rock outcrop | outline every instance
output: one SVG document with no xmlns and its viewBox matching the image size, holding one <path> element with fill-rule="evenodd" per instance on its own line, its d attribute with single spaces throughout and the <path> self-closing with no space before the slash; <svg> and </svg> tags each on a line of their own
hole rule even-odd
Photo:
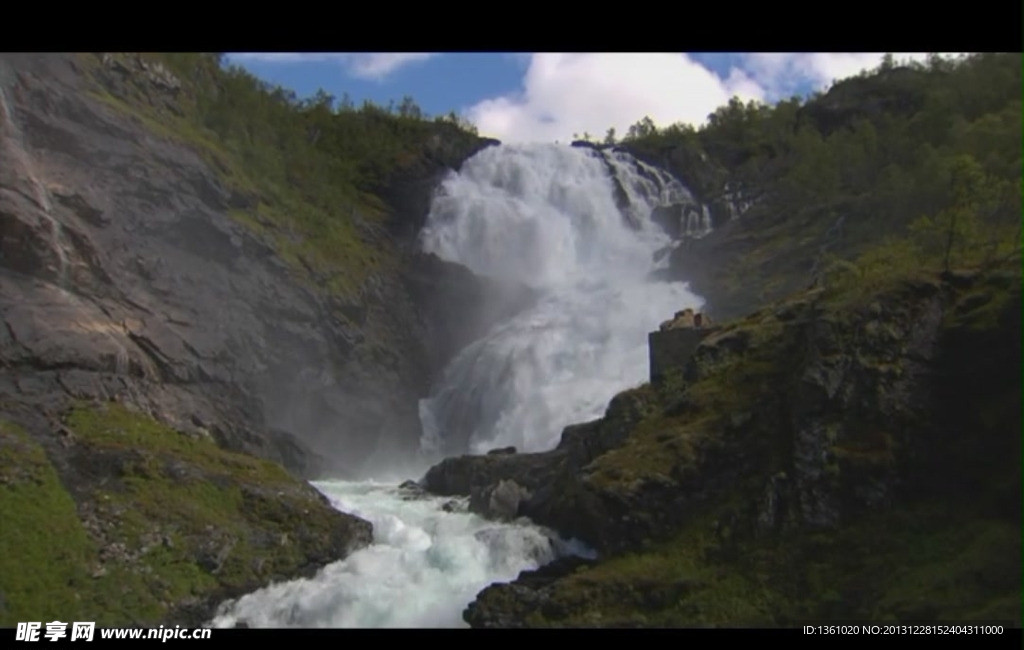
<svg viewBox="0 0 1024 650">
<path fill-rule="evenodd" d="M 689 308 L 676 313 L 673 319 L 663 322 L 658 331 L 649 333 L 648 338 L 650 382 L 662 382 L 672 371 L 681 371 L 701 341 L 709 334 L 713 332 L 713 326 L 710 317 Z"/>
<path fill-rule="evenodd" d="M 470 511 L 491 519 L 510 521 L 516 519 L 519 515 L 521 505 L 529 499 L 531 495 L 529 491 L 521 486 L 513 480 L 499 480 L 498 484 L 473 491 L 470 496 L 469 507 Z"/>
</svg>

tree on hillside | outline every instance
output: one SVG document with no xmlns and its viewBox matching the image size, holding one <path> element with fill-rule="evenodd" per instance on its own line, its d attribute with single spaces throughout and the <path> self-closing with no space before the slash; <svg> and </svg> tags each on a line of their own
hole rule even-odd
<svg viewBox="0 0 1024 650">
<path fill-rule="evenodd" d="M 625 140 L 637 140 L 657 134 L 657 128 L 653 121 L 648 115 L 629 127 Z"/>
<path fill-rule="evenodd" d="M 398 111 L 400 116 L 405 118 L 418 119 L 422 119 L 422 112 L 420 108 L 416 103 L 411 96 L 407 95 L 403 97 L 398 109 Z"/>
<path fill-rule="evenodd" d="M 315 95 L 304 103 L 303 108 L 308 118 L 307 134 L 310 144 L 315 145 L 322 135 L 333 113 L 335 97 L 320 87 Z"/>
</svg>

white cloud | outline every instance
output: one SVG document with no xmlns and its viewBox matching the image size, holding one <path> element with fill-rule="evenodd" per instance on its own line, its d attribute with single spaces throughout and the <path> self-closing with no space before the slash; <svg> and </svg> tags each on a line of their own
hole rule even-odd
<svg viewBox="0 0 1024 650">
<path fill-rule="evenodd" d="M 280 63 L 292 63 L 336 61 L 345 67 L 349 74 L 362 79 L 381 80 L 401 67 L 437 56 L 437 53 L 239 53 L 230 55 L 230 58 L 242 61 L 253 60 Z"/>
<path fill-rule="evenodd" d="M 701 125 L 709 114 L 735 96 L 748 100 L 774 101 L 812 90 L 825 90 L 832 82 L 880 65 L 883 53 L 755 53 L 739 55 L 739 62 L 724 78 L 684 54 L 626 53 L 530 54 L 520 91 L 481 101 L 466 110 L 467 117 L 476 124 L 482 134 L 513 142 L 570 140 L 573 134 L 588 133 L 599 140 L 612 125 L 620 137 L 645 114 L 661 127 L 678 122 Z M 925 61 L 927 53 L 894 53 L 897 63 L 909 60 Z"/>
<path fill-rule="evenodd" d="M 668 53 L 596 53 L 558 54 L 532 54 L 520 92 L 481 101 L 467 110 L 467 116 L 485 134 L 507 141 L 568 141 L 574 133 L 588 133 L 600 139 L 611 126 L 621 135 L 633 124 L 647 114 L 659 127 L 681 121 L 699 124 L 717 107 L 736 94 L 745 100 L 764 98 L 764 89 L 743 71 L 734 69 L 725 81 L 685 55 Z"/>
<path fill-rule="evenodd" d="M 883 59 L 884 53 L 753 53 L 742 55 L 744 68 L 764 87 L 770 100 L 786 98 L 809 86 L 815 89 L 825 89 L 835 81 L 858 74 L 863 70 L 877 68 Z M 892 53 L 896 62 L 927 60 L 928 53 Z M 956 54 L 940 54 L 944 57 L 950 57 Z"/>
<path fill-rule="evenodd" d="M 855 74 L 864 69 L 876 66 L 884 55 L 880 53 L 751 53 L 742 56 L 744 68 L 764 86 L 770 99 L 779 99 L 795 93 L 809 86 L 818 89 L 828 85 L 834 80 Z"/>
<path fill-rule="evenodd" d="M 412 63 L 426 60 L 437 55 L 436 53 L 368 53 L 351 55 L 350 69 L 354 75 L 364 78 L 377 79 L 385 77 L 400 68 Z"/>
</svg>

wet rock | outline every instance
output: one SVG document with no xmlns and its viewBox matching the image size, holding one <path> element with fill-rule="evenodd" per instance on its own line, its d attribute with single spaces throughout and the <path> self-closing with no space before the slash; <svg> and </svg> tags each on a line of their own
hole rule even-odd
<svg viewBox="0 0 1024 650">
<path fill-rule="evenodd" d="M 415 500 L 424 498 L 427 494 L 423 487 L 418 482 L 411 480 L 407 480 L 399 485 L 399 489 L 403 492 L 403 499 L 410 500 Z"/>
<path fill-rule="evenodd" d="M 561 578 L 571 575 L 580 568 L 595 565 L 596 561 L 574 556 L 567 556 L 555 560 L 536 570 L 521 572 L 513 583 L 504 585 L 493 585 L 484 589 L 463 613 L 463 619 L 474 628 L 514 628 L 526 626 L 525 621 L 531 612 L 549 611 L 552 604 L 548 588 Z"/>
<path fill-rule="evenodd" d="M 446 496 L 456 495 L 469 496 L 474 492 L 497 485 L 501 480 L 511 480 L 528 490 L 544 483 L 554 475 L 565 454 L 557 451 L 535 454 L 509 454 L 474 456 L 468 455 L 449 458 L 430 468 L 420 483 L 431 493 Z"/>
<path fill-rule="evenodd" d="M 441 509 L 446 512 L 450 513 L 463 511 L 464 507 L 459 501 L 453 500 L 449 500 L 442 504 Z"/>
<path fill-rule="evenodd" d="M 508 455 L 517 453 L 516 447 L 512 446 L 508 446 L 510 447 L 498 448 L 487 451 L 487 455 Z"/>
</svg>

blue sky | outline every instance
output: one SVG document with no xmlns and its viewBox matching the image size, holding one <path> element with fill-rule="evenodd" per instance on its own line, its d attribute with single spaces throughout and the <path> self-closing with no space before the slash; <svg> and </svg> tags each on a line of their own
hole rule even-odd
<svg viewBox="0 0 1024 650">
<path fill-rule="evenodd" d="M 322 88 L 340 99 L 345 92 L 357 105 L 367 98 L 384 106 L 409 94 L 427 114 L 436 115 L 455 111 L 476 124 L 482 134 L 509 142 L 569 140 L 576 133 L 602 137 L 610 126 L 620 135 L 647 114 L 661 127 L 679 121 L 700 125 L 709 113 L 733 96 L 768 102 L 825 89 L 834 81 L 879 65 L 882 53 L 538 53 L 229 53 L 228 62 L 238 64 L 264 80 L 292 89 L 303 98 Z M 895 59 L 923 59 L 925 54 L 897 54 Z"/>
</svg>

